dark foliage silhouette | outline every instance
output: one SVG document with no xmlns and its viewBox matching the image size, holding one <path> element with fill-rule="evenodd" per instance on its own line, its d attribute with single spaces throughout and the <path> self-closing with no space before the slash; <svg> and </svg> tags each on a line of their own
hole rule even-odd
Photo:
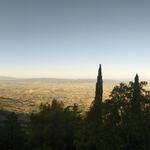
<svg viewBox="0 0 150 150">
<path fill-rule="evenodd" d="M 21 150 L 24 143 L 23 132 L 17 118 L 17 115 L 14 113 L 10 113 L 12 114 L 9 114 L 4 122 L 3 127 L 2 125 L 0 129 L 1 131 L 0 144 L 1 150 L 20 150 L 21 147 Z"/>
</svg>

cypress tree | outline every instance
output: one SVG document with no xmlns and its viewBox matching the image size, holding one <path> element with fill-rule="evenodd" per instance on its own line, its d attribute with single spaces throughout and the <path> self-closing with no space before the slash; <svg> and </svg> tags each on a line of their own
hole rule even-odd
<svg viewBox="0 0 150 150">
<path fill-rule="evenodd" d="M 103 95 L 103 85 L 102 74 L 102 70 L 101 63 L 100 65 L 97 78 L 96 88 L 95 99 L 95 103 L 97 103 L 101 104 L 102 103 Z"/>
<path fill-rule="evenodd" d="M 95 100 L 94 98 L 93 104 L 91 108 L 89 113 L 91 120 L 93 120 L 97 122 L 100 122 L 101 124 L 102 120 L 102 109 L 101 111 L 102 107 L 103 93 L 103 84 L 102 73 L 102 69 L 101 64 L 100 64 L 98 72 L 97 80 L 96 85 Z"/>
<path fill-rule="evenodd" d="M 139 77 L 137 73 L 134 80 L 133 89 L 133 95 L 132 106 L 133 112 L 138 113 L 136 112 L 140 111 L 140 107 L 141 93 L 139 79 Z"/>
</svg>

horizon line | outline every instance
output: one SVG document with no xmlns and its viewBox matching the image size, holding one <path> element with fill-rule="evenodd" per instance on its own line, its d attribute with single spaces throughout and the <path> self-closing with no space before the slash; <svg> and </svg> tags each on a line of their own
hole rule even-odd
<svg viewBox="0 0 150 150">
<path fill-rule="evenodd" d="M 66 77 L 41 77 L 43 76 L 39 77 L 22 77 L 8 76 L 0 76 L 0 80 L 1 78 L 5 78 L 1 80 L 7 79 L 7 78 L 11 80 L 12 78 L 12 80 L 15 79 L 13 80 L 17 79 L 15 80 L 28 79 L 50 79 L 65 80 L 96 80 L 96 78 L 85 78 L 87 77 L 83 78 L 85 77 L 78 78 L 72 77 L 74 78 Z M 135 78 L 134 77 L 132 78 L 103 78 L 103 80 L 109 80 L 120 81 L 124 80 L 125 81 L 131 81 Z M 150 78 L 141 78 L 143 81 L 143 79 L 146 80 L 150 80 Z"/>
</svg>

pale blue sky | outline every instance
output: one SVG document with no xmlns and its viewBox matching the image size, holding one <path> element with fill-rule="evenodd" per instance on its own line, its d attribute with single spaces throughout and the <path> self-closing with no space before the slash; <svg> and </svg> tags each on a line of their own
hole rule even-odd
<svg viewBox="0 0 150 150">
<path fill-rule="evenodd" d="M 96 78 L 99 63 L 103 64 L 103 73 L 105 78 L 132 78 L 137 72 L 144 79 L 150 78 L 150 8 L 150 4 L 149 0 L 103 0 L 52 0 L 0 0 L 0 75 L 4 76 L 25 77 L 46 77 L 69 78 Z"/>
</svg>

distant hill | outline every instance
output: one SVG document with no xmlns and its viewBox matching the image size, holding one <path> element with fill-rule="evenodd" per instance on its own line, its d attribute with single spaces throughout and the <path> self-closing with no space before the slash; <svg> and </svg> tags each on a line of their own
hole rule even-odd
<svg viewBox="0 0 150 150">
<path fill-rule="evenodd" d="M 0 76 L 0 80 L 3 81 L 16 80 L 16 78 L 7 76 Z"/>
<path fill-rule="evenodd" d="M 44 82 L 49 83 L 95 83 L 96 81 L 96 79 L 67 79 L 67 78 L 65 79 L 61 78 L 63 79 L 59 78 L 17 78 L 5 76 L 0 76 L 0 81 L 5 81 L 18 82 L 31 83 L 35 82 L 34 83 L 36 82 L 41 83 L 46 83 Z M 121 82 L 116 80 L 111 79 L 113 80 L 106 80 L 108 79 L 104 80 L 104 83 L 116 83 Z"/>
</svg>

